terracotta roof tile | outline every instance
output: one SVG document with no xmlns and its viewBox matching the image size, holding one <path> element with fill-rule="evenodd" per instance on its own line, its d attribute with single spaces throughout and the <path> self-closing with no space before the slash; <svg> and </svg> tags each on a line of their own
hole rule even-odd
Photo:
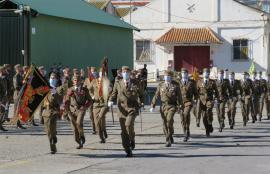
<svg viewBox="0 0 270 174">
<path fill-rule="evenodd" d="M 207 44 L 212 43 L 217 44 L 221 44 L 222 42 L 214 33 L 210 28 L 172 28 L 166 33 L 158 39 L 155 41 L 160 44 L 164 43 L 171 44 Z"/>
</svg>

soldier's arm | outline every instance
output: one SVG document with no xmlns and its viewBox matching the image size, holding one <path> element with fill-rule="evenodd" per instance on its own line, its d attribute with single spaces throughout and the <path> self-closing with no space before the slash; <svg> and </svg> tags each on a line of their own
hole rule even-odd
<svg viewBox="0 0 270 174">
<path fill-rule="evenodd" d="M 118 83 L 120 82 L 115 82 L 111 95 L 109 99 L 109 101 L 113 101 L 117 99 L 118 92 L 118 88 L 119 84 Z"/>
<path fill-rule="evenodd" d="M 93 103 L 92 100 L 92 98 L 88 89 L 86 88 L 85 87 L 86 95 L 86 102 L 84 107 L 87 108 Z"/>
<path fill-rule="evenodd" d="M 144 103 L 145 99 L 144 88 L 146 87 L 143 85 L 138 84 L 139 86 L 139 94 L 140 102 L 143 103 Z"/>
<path fill-rule="evenodd" d="M 13 85 L 15 90 L 20 90 L 19 83 L 19 81 L 18 76 L 14 76 L 16 77 L 13 77 Z"/>
<path fill-rule="evenodd" d="M 214 89 L 215 98 L 218 99 L 219 99 L 219 94 L 217 86 L 215 82 L 213 80 L 213 89 L 214 87 L 213 91 Z"/>
<path fill-rule="evenodd" d="M 181 86 L 177 85 L 177 106 L 178 106 L 182 107 L 183 105 L 182 95 L 181 92 L 180 87 Z"/>
<path fill-rule="evenodd" d="M 196 81 L 193 81 L 193 88 L 192 88 L 194 99 L 197 100 L 199 96 L 198 94 L 198 90 Z"/>
<path fill-rule="evenodd" d="M 89 91 L 89 93 L 92 99 L 94 98 L 94 91 L 93 82 L 91 82 L 88 89 Z"/>
<path fill-rule="evenodd" d="M 229 96 L 229 98 L 233 98 L 232 97 L 233 94 L 232 89 L 230 85 L 229 80 L 227 83 L 227 88 Z"/>
<path fill-rule="evenodd" d="M 153 97 L 151 104 L 152 107 L 155 108 L 156 103 L 158 99 L 160 96 L 160 85 L 159 85 L 156 90 L 155 95 Z"/>
</svg>

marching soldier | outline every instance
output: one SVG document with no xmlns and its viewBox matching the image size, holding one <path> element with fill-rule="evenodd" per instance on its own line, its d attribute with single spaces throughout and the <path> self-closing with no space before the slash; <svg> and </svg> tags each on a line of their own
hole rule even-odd
<svg viewBox="0 0 270 174">
<path fill-rule="evenodd" d="M 269 72 L 267 79 L 267 91 L 265 99 L 266 107 L 267 115 L 267 119 L 270 120 L 270 74 Z"/>
<path fill-rule="evenodd" d="M 225 116 L 225 106 L 227 102 L 231 96 L 232 94 L 228 79 L 224 79 L 224 72 L 221 68 L 218 73 L 218 77 L 216 81 L 216 85 L 218 90 L 218 94 L 219 98 L 217 98 L 217 103 L 216 108 L 219 124 L 220 125 L 219 132 L 223 132 L 222 131 L 225 127 L 225 122 L 224 124 Z"/>
<path fill-rule="evenodd" d="M 178 83 L 177 82 L 172 80 L 173 76 L 173 72 L 167 70 L 164 75 L 164 82 L 161 82 L 158 86 L 154 96 L 151 103 L 151 107 L 150 112 L 153 112 L 154 109 L 157 101 L 160 96 L 161 100 L 161 105 L 160 110 L 161 116 L 163 120 L 163 130 L 165 134 L 166 138 L 166 147 L 171 147 L 171 144 L 174 143 L 173 136 L 173 132 L 174 132 L 173 128 L 174 118 L 175 113 L 179 111 L 180 107 L 182 107 L 182 100 L 181 91 Z"/>
<path fill-rule="evenodd" d="M 55 154 L 57 151 L 56 147 L 57 139 L 56 135 L 57 135 L 56 127 L 57 117 L 59 116 L 60 112 L 60 104 L 63 100 L 64 90 L 63 92 L 63 87 L 59 87 L 57 88 L 58 81 L 57 76 L 53 71 L 50 75 L 49 84 L 50 82 L 51 91 L 45 98 L 43 103 L 42 106 L 43 110 L 42 115 L 44 121 L 45 129 L 49 139 L 51 154 Z"/>
<path fill-rule="evenodd" d="M 19 97 L 19 93 L 23 85 L 23 74 L 22 67 L 18 64 L 13 68 L 15 68 L 15 72 L 16 72 L 15 76 L 13 78 L 14 96 L 13 94 L 14 106 L 14 117 L 16 113 L 16 112 L 18 97 Z M 26 128 L 22 126 L 19 120 L 17 122 L 17 127 L 22 129 L 26 129 Z"/>
<path fill-rule="evenodd" d="M 261 121 L 262 117 L 263 109 L 266 95 L 267 91 L 267 82 L 264 78 L 263 80 L 262 73 L 260 70 L 258 79 L 260 83 L 261 93 L 259 100 L 259 116 L 258 120 Z"/>
<path fill-rule="evenodd" d="M 8 100 L 7 89 L 7 85 L 8 87 L 4 74 L 4 67 L 1 67 L 0 65 L 0 130 L 4 131 L 8 131 L 3 127 L 3 121 L 5 114 L 7 107 L 6 109 L 6 104 Z"/>
<path fill-rule="evenodd" d="M 44 120 L 42 115 L 43 109 L 42 105 L 43 105 L 42 103 L 39 109 L 39 122 L 40 124 L 44 124 Z M 46 72 L 44 66 L 40 66 L 38 69 L 41 75 L 46 79 L 46 78 L 45 75 L 46 77 Z"/>
<path fill-rule="evenodd" d="M 229 77 L 229 83 L 231 90 L 231 97 L 228 101 L 227 103 L 228 107 L 227 114 L 230 127 L 230 129 L 233 129 L 235 124 L 236 106 L 236 105 L 238 101 L 238 97 L 241 93 L 242 94 L 241 82 L 240 81 L 235 79 L 235 74 L 234 72 L 230 72 Z"/>
<path fill-rule="evenodd" d="M 68 113 L 69 113 L 69 117 L 71 121 L 71 125 L 74 132 L 75 140 L 75 141 L 80 145 L 76 148 L 79 149 L 83 148 L 83 144 L 85 143 L 85 139 L 83 127 L 83 122 L 85 113 L 87 109 L 91 104 L 92 100 L 90 95 L 88 89 L 84 87 L 83 86 L 81 82 L 80 76 L 74 76 L 73 79 L 73 87 L 69 88 L 68 91 L 67 96 L 65 100 L 65 107 Z"/>
<path fill-rule="evenodd" d="M 119 81 L 116 81 L 110 98 L 109 99 L 108 105 L 110 108 L 113 104 L 113 101 L 117 99 L 117 103 L 119 111 L 119 118 L 121 129 L 122 144 L 124 149 L 127 154 L 127 157 L 132 157 L 132 150 L 135 149 L 135 139 L 134 124 L 136 116 L 139 114 L 139 110 L 142 105 L 143 107 L 144 97 L 144 90 L 138 82 L 139 81 L 130 79 L 130 71 L 129 67 L 123 65 L 122 70 L 122 75 L 123 79 L 119 79 Z"/>
<path fill-rule="evenodd" d="M 198 81 L 197 84 L 198 93 L 199 97 L 199 101 L 198 106 L 200 108 L 197 108 L 200 112 L 202 116 L 204 125 L 206 130 L 206 135 L 208 138 L 213 131 L 213 127 L 212 125 L 213 119 L 213 114 L 212 110 L 214 106 L 214 100 L 215 98 L 219 99 L 219 94 L 215 81 L 209 78 L 210 72 L 211 71 L 207 68 L 206 67 L 203 71 L 203 79 Z"/>
<path fill-rule="evenodd" d="M 89 88 L 90 94 L 92 98 L 93 102 L 93 113 L 95 125 L 96 128 L 100 139 L 100 143 L 105 143 L 105 139 L 108 137 L 106 129 L 106 115 L 109 110 L 107 100 L 104 96 L 103 93 L 103 87 L 104 83 L 103 82 L 103 77 L 102 70 L 101 68 L 99 75 L 99 77 L 94 79 L 91 83 Z"/>
<path fill-rule="evenodd" d="M 7 121 L 9 121 L 8 114 L 9 116 L 9 108 L 10 104 L 13 100 L 13 95 L 14 91 L 13 84 L 13 76 L 14 74 L 12 70 L 12 66 L 9 64 L 4 64 L 5 73 L 5 77 L 7 81 L 8 86 L 7 90 L 8 94 L 8 99 L 6 105 L 6 109 L 7 109 L 5 113 L 4 119 Z"/>
<path fill-rule="evenodd" d="M 257 72 L 255 72 L 257 71 L 253 72 L 253 79 L 252 83 L 253 87 L 252 104 L 251 111 L 252 119 L 252 123 L 255 123 L 257 120 L 257 116 L 259 113 L 259 100 L 261 96 L 262 91 L 261 87 L 260 80 L 257 79 Z"/>
<path fill-rule="evenodd" d="M 96 69 L 95 67 L 90 67 L 88 70 L 88 78 L 86 78 L 84 82 L 84 86 L 90 91 L 91 82 L 96 79 L 98 78 L 99 74 Z M 89 108 L 89 112 L 90 118 L 92 125 L 92 130 L 93 132 L 91 133 L 96 134 L 96 127 L 94 117 L 93 110 L 93 106 L 92 104 Z"/>
<path fill-rule="evenodd" d="M 241 97 L 242 95 L 241 102 L 241 107 L 243 119 L 243 126 L 247 126 L 246 125 L 249 119 L 249 115 L 252 102 L 253 89 L 252 82 L 249 77 L 249 74 L 246 72 L 244 72 L 243 75 L 243 81 L 241 83 L 242 92 Z"/>
<path fill-rule="evenodd" d="M 182 112 L 180 114 L 181 118 L 181 122 L 184 134 L 184 142 L 187 142 L 190 136 L 190 128 L 189 130 L 190 124 L 190 113 L 194 103 L 195 103 L 198 97 L 198 93 L 196 83 L 194 80 L 190 79 L 189 78 L 188 74 L 188 70 L 184 68 L 182 68 L 181 73 L 181 79 L 179 82 L 182 96 L 183 104 Z"/>
</svg>

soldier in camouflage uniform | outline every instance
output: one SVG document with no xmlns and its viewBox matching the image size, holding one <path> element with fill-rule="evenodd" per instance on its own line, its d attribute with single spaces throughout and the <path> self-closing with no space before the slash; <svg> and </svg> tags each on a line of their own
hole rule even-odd
<svg viewBox="0 0 270 174">
<path fill-rule="evenodd" d="M 153 110 L 159 97 L 160 97 L 161 101 L 160 111 L 162 119 L 163 119 L 163 130 L 165 134 L 166 138 L 166 147 L 170 147 L 173 142 L 174 144 L 173 136 L 173 132 L 174 132 L 173 128 L 174 118 L 175 113 L 179 111 L 180 107 L 183 107 L 182 100 L 181 91 L 179 85 L 176 81 L 172 80 L 173 76 L 173 72 L 171 71 L 166 71 L 164 75 L 164 82 L 161 82 L 158 86 L 154 96 L 151 103 L 151 107 L 150 111 L 153 112 Z"/>
<path fill-rule="evenodd" d="M 0 65 L 0 130 L 4 131 L 8 131 L 3 127 L 2 123 L 3 124 L 4 117 L 7 107 L 6 109 L 6 104 L 8 100 L 7 91 L 7 84 L 6 80 L 4 76 L 4 71 L 5 71 L 4 67 L 1 67 Z"/>
<path fill-rule="evenodd" d="M 228 79 L 224 79 L 224 72 L 221 68 L 218 73 L 218 77 L 216 81 L 216 85 L 218 90 L 218 94 L 219 98 L 217 98 L 217 102 L 216 107 L 217 114 L 220 127 L 219 128 L 219 132 L 223 132 L 222 131 L 225 127 L 225 122 L 224 124 L 225 116 L 225 106 L 227 102 L 231 97 L 232 96 L 232 92 L 230 87 Z"/>
<path fill-rule="evenodd" d="M 190 136 L 190 113 L 194 103 L 196 103 L 196 101 L 198 98 L 198 93 L 196 83 L 195 81 L 189 78 L 187 69 L 183 68 L 182 67 L 181 74 L 181 79 L 179 82 L 181 93 L 182 94 L 183 106 L 182 110 L 180 114 L 181 118 L 181 122 L 184 134 L 184 142 L 187 142 Z"/>
<path fill-rule="evenodd" d="M 90 91 L 90 86 L 92 85 L 90 85 L 93 80 L 97 79 L 99 74 L 96 69 L 95 67 L 90 67 L 89 72 L 88 78 L 86 78 L 84 82 L 84 86 Z M 92 104 L 89 108 L 89 112 L 90 118 L 92 125 L 93 134 L 96 134 L 96 126 L 94 118 L 93 110 L 93 106 Z"/>
<path fill-rule="evenodd" d="M 243 119 L 243 126 L 247 126 L 246 125 L 249 119 L 249 115 L 251 108 L 252 103 L 253 87 L 252 82 L 249 77 L 249 74 L 246 72 L 244 72 L 243 75 L 243 81 L 241 83 L 242 92 L 241 96 L 241 107 Z"/>
<path fill-rule="evenodd" d="M 74 76 L 73 79 L 73 87 L 69 88 L 67 94 L 65 101 L 65 107 L 68 112 L 70 120 L 71 120 L 71 125 L 74 132 L 75 140 L 75 141 L 80 145 L 76 148 L 79 149 L 83 148 L 83 144 L 85 143 L 85 139 L 83 126 L 83 122 L 86 111 L 91 104 L 92 100 L 88 89 L 84 87 L 83 86 L 81 81 L 80 76 Z"/>
<path fill-rule="evenodd" d="M 259 113 L 259 100 L 261 96 L 262 92 L 261 83 L 260 85 L 260 80 L 257 79 L 257 72 L 255 72 L 257 71 L 253 72 L 253 79 L 252 83 L 253 87 L 252 104 L 251 111 L 252 119 L 252 123 L 255 123 L 257 120 L 257 116 Z"/>
<path fill-rule="evenodd" d="M 270 120 L 270 74 L 268 74 L 267 79 L 267 88 L 265 100 L 267 115 L 267 119 Z"/>
<path fill-rule="evenodd" d="M 135 137 L 134 124 L 136 117 L 139 113 L 139 108 L 143 105 L 144 99 L 144 90 L 141 86 L 136 79 L 130 79 L 130 71 L 129 67 L 123 65 L 122 70 L 122 75 L 123 79 L 119 79 L 119 80 L 115 82 L 113 90 L 108 103 L 109 108 L 113 106 L 113 101 L 117 99 L 117 103 L 119 111 L 118 116 L 121 118 L 119 118 L 121 129 L 122 144 L 124 149 L 127 154 L 127 157 L 132 157 L 132 151 L 135 147 Z"/>
<path fill-rule="evenodd" d="M 267 82 L 264 78 L 263 80 L 262 73 L 260 70 L 259 74 L 258 79 L 260 83 L 261 93 L 259 100 L 259 116 L 258 120 L 261 121 L 262 117 L 263 109 L 266 95 L 267 91 Z"/>
<path fill-rule="evenodd" d="M 215 81 L 209 78 L 210 72 L 210 70 L 206 68 L 203 71 L 203 79 L 202 79 L 197 82 L 197 86 L 199 98 L 198 108 L 197 108 L 201 113 L 203 120 L 204 125 L 206 130 L 206 135 L 208 138 L 213 131 L 213 127 L 212 125 L 213 119 L 213 114 L 212 110 L 214 106 L 214 102 L 215 98 L 219 99 L 219 94 Z"/>
<path fill-rule="evenodd" d="M 237 97 L 241 94 L 242 94 L 241 82 L 240 81 L 235 79 L 235 74 L 234 72 L 230 72 L 229 77 L 229 82 L 231 90 L 231 98 L 228 100 L 227 105 L 228 107 L 227 114 L 230 127 L 230 129 L 233 129 L 235 124 L 235 120 L 236 110 L 237 107 L 236 106 L 237 103 L 239 98 Z"/>
<path fill-rule="evenodd" d="M 60 105 L 63 100 L 64 91 L 62 86 L 57 88 L 58 78 L 57 80 L 57 75 L 53 72 L 52 72 L 49 80 L 50 82 L 51 92 L 46 96 L 42 105 L 43 110 L 42 115 L 44 121 L 45 129 L 49 139 L 51 154 L 55 154 L 57 150 L 56 147 L 57 140 L 56 133 L 57 135 L 56 127 L 57 117 L 59 116 L 60 112 Z"/>
</svg>

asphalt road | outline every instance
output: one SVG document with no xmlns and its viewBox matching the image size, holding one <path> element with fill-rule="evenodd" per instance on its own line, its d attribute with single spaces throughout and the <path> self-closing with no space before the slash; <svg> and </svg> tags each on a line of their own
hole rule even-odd
<svg viewBox="0 0 270 174">
<path fill-rule="evenodd" d="M 238 108 L 236 126 L 234 130 L 226 129 L 221 133 L 218 132 L 216 115 L 214 122 L 215 130 L 210 138 L 206 138 L 204 129 L 195 127 L 195 120 L 192 115 L 191 132 L 191 140 L 184 144 L 182 130 L 180 124 L 180 118 L 178 114 L 175 117 L 175 139 L 176 143 L 170 148 L 165 147 L 165 138 L 163 134 L 161 118 L 158 112 L 153 113 L 143 112 L 143 131 L 140 130 L 140 118 L 136 118 L 136 149 L 134 152 L 134 158 L 125 158 L 125 154 L 122 149 L 120 133 L 119 122 L 112 123 L 111 114 L 107 114 L 107 121 L 109 137 L 106 144 L 100 144 L 97 135 L 91 135 L 91 129 L 88 114 L 85 118 L 85 125 L 86 143 L 83 150 L 79 150 L 75 149 L 76 145 L 71 131 L 70 124 L 66 121 L 58 121 L 58 153 L 54 155 L 49 154 L 49 146 L 47 137 L 44 132 L 44 126 L 35 127 L 29 126 L 27 130 L 19 130 L 13 126 L 5 125 L 9 132 L 0 132 L 0 174 L 20 174 L 24 173 L 31 174 L 61 174 L 65 173 L 84 174 L 89 173 L 94 174 L 98 173 L 105 174 L 123 173 L 126 174 L 164 174 L 177 174 L 181 173 L 190 174 L 237 174 L 241 173 L 250 174 L 270 174 L 270 120 L 264 120 L 260 123 L 249 123 L 247 127 L 243 127 L 241 122 L 242 118 Z"/>
</svg>

